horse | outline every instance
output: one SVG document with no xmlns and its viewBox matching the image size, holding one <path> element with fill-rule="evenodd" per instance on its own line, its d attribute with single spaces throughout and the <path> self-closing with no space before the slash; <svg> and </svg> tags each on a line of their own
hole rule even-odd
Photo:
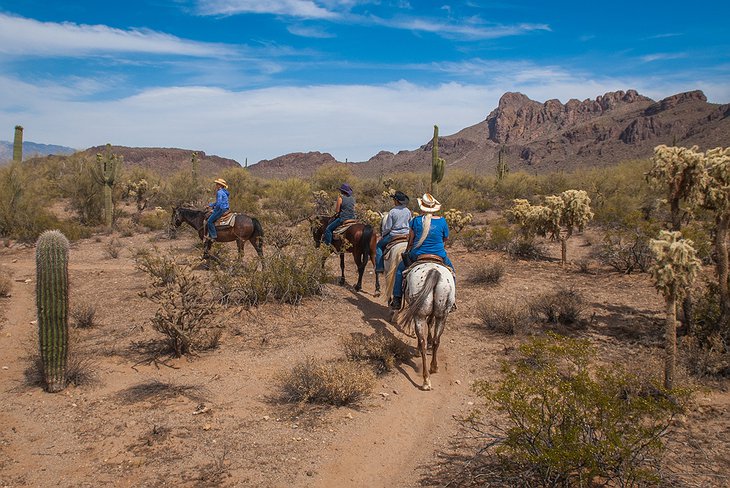
<svg viewBox="0 0 730 488">
<path fill-rule="evenodd" d="M 396 272 L 397 269 L 402 259 L 402 253 L 407 249 L 407 239 L 391 245 L 390 243 L 386 247 L 391 246 L 384 255 L 384 269 L 385 283 L 384 296 L 386 297 L 386 301 L 390 301 L 392 294 Z M 386 213 L 381 213 L 382 222 L 381 223 L 381 233 L 382 235 L 385 225 L 385 221 L 388 214 Z"/>
<path fill-rule="evenodd" d="M 332 243 L 336 252 L 340 254 L 340 266 L 341 270 L 340 285 L 345 285 L 345 260 L 344 253 L 351 252 L 358 271 L 358 280 L 354 290 L 359 292 L 362 288 L 362 280 L 365 268 L 369 259 L 375 267 L 377 237 L 371 225 L 358 222 L 350 226 L 338 239 L 334 239 Z M 312 219 L 312 234 L 316 247 L 319 248 L 324 231 L 332 218 L 328 216 L 317 216 Z M 375 297 L 380 295 L 379 277 L 376 273 L 376 284 Z M 346 240 L 348 245 L 343 245 Z"/>
<path fill-rule="evenodd" d="M 263 258 L 263 230 L 260 223 L 256 218 L 250 217 L 244 214 L 236 214 L 233 227 L 218 228 L 216 242 L 227 242 L 236 241 L 239 257 L 242 258 L 244 253 L 244 245 L 245 241 L 249 241 L 253 246 L 257 253 L 259 258 Z M 188 224 L 197 231 L 200 239 L 204 241 L 203 259 L 210 257 L 209 252 L 213 242 L 209 239 L 204 239 L 206 212 L 203 210 L 181 207 L 173 208 L 172 223 L 177 229 L 184 222 Z"/>
<path fill-rule="evenodd" d="M 397 315 L 396 319 L 397 323 L 403 330 L 412 323 L 414 327 L 418 341 L 418 347 L 422 360 L 423 384 L 421 388 L 427 391 L 432 389 L 429 373 L 438 373 L 438 364 L 437 355 L 441 335 L 445 327 L 447 317 L 455 302 L 455 281 L 450 269 L 443 265 L 432 262 L 426 262 L 412 267 L 406 277 L 406 303 L 403 309 Z M 427 367 L 427 360 L 426 355 L 429 342 L 432 346 L 432 358 L 430 368 Z M 427 328 L 428 339 L 424 333 Z"/>
</svg>

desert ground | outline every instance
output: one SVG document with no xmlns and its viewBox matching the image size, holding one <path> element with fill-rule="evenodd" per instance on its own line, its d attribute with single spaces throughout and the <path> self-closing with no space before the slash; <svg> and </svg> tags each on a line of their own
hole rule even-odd
<svg viewBox="0 0 730 488">
<path fill-rule="evenodd" d="M 361 294 L 351 289 L 356 277 L 353 261 L 347 257 L 347 286 L 328 285 L 322 297 L 307 298 L 300 306 L 269 304 L 247 310 L 229 307 L 217 319 L 226 326 L 219 347 L 194 358 L 150 360 L 158 335 L 150 325 L 157 306 L 139 294 L 149 286 L 149 277 L 135 268 L 133 249 L 155 246 L 196 260 L 200 253 L 191 231 L 172 241 L 159 232 L 129 236 L 101 235 L 75 242 L 69 255 L 70 304 L 85 302 L 97 305 L 96 325 L 88 329 L 73 328 L 74 345 L 90 361 L 91 381 L 56 394 L 45 393 L 34 378 L 33 356 L 36 329 L 34 248 L 17 244 L 0 249 L 0 271 L 12 275 L 11 296 L 0 299 L 0 487 L 194 486 L 311 487 L 380 487 L 455 486 L 464 483 L 460 467 L 478 448 L 458 420 L 483 404 L 469 386 L 477 379 L 498 379 L 500 362 L 525 338 L 488 332 L 478 321 L 478 307 L 488 303 L 523 302 L 560 284 L 581 292 L 587 303 L 587 328 L 573 334 L 591 339 L 602 360 L 661 374 L 663 301 L 645 274 L 621 274 L 593 262 L 589 274 L 574 265 L 560 266 L 558 244 L 548 244 L 549 258 L 536 261 L 513 260 L 498 252 L 468 252 L 457 242 L 449 251 L 457 269 L 458 309 L 449 316 L 441 347 L 441 372 L 432 376 L 433 391 L 421 391 L 420 361 L 415 357 L 378 379 L 375 389 L 359 406 L 334 408 L 286 404 L 279 400 L 277 376 L 308 358 L 326 359 L 343 357 L 342 341 L 354 333 L 389 333 L 415 349 L 415 340 L 392 326 L 384 299 L 373 297 L 374 279 L 369 267 Z M 667 453 L 662 464 L 663 485 L 694 487 L 730 486 L 730 395 L 727 381 L 697 383 L 683 375 L 697 388 L 691 407 L 675 421 L 667 438 Z M 501 282 L 491 286 L 469 284 L 470 270 L 486 260 L 501 260 L 507 268 Z M 579 235 L 570 240 L 569 260 L 590 259 L 591 235 Z M 112 237 L 124 244 L 118 259 L 110 259 L 103 250 Z M 332 256 L 327 264 L 334 271 L 338 261 Z M 245 259 L 255 259 L 250 246 Z"/>
</svg>

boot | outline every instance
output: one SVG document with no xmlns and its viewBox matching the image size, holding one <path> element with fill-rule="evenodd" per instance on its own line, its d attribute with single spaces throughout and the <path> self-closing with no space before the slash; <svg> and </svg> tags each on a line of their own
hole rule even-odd
<svg viewBox="0 0 730 488">
<path fill-rule="evenodd" d="M 393 296 L 391 302 L 391 309 L 394 310 L 400 310 L 402 305 L 402 297 L 398 296 Z"/>
</svg>

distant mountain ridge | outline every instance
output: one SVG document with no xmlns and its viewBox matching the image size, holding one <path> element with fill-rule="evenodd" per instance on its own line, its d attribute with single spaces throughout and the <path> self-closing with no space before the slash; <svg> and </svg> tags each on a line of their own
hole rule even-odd
<svg viewBox="0 0 730 488">
<path fill-rule="evenodd" d="M 23 141 L 23 159 L 40 156 L 57 155 L 66 155 L 73 154 L 77 150 L 72 148 L 63 146 L 38 143 L 27 141 Z M 8 141 L 0 141 L 0 162 L 4 162 L 11 161 L 13 157 L 13 143 Z"/>
<path fill-rule="evenodd" d="M 481 122 L 451 135 L 439 138 L 439 153 L 446 160 L 447 168 L 461 169 L 481 174 L 494 174 L 500 149 L 504 148 L 505 159 L 511 170 L 522 170 L 541 173 L 559 170 L 571 170 L 583 167 L 607 166 L 627 160 L 650 157 L 655 146 L 661 144 L 698 145 L 702 150 L 727 144 L 730 139 L 730 104 L 710 104 L 701 91 L 691 91 L 674 95 L 657 102 L 632 90 L 607 93 L 592 100 L 570 100 L 564 104 L 557 100 L 549 100 L 543 103 L 532 100 L 523 94 L 508 92 L 502 96 L 497 107 Z M 366 162 L 348 165 L 356 175 L 377 176 L 398 172 L 422 172 L 430 170 L 431 140 L 417 149 L 394 152 L 381 151 Z M 311 176 L 317 168 L 335 160 L 329 153 L 293 153 L 250 166 L 251 173 L 267 177 Z"/>
</svg>

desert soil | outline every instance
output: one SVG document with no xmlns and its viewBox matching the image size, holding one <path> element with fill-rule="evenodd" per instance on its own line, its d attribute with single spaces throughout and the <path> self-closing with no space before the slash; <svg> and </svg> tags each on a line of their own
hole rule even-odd
<svg viewBox="0 0 730 488">
<path fill-rule="evenodd" d="M 135 267 L 132 250 L 155 245 L 195 259 L 195 237 L 188 232 L 173 242 L 155 233 L 125 237 L 104 235 L 74 243 L 70 255 L 71 307 L 84 302 L 97 306 L 96 327 L 72 330 L 75 348 L 92 363 L 93 381 L 51 395 L 38 386 L 31 359 L 35 347 L 35 249 L 16 245 L 0 250 L 0 272 L 12 274 L 12 294 L 0 301 L 0 487 L 41 486 L 74 487 L 120 486 L 405 487 L 446 484 L 455 476 L 453 460 L 470 454 L 469 448 L 456 447 L 465 434 L 458 420 L 482 404 L 469 387 L 477 379 L 498 379 L 500 361 L 525 338 L 505 336 L 484 330 L 477 318 L 478 307 L 498 302 L 522 303 L 561 284 L 582 293 L 587 303 L 588 328 L 580 333 L 596 345 L 602 359 L 657 372 L 661 370 L 662 301 L 645 274 L 622 275 L 593 263 L 591 274 L 579 272 L 577 266 L 561 267 L 555 258 L 560 249 L 550 244 L 551 260 L 517 262 L 495 252 L 468 252 L 457 244 L 450 252 L 458 270 L 458 310 L 449 317 L 441 348 L 441 372 L 433 376 L 433 391 L 421 391 L 420 361 L 415 358 L 380 378 L 372 394 L 359 406 L 335 408 L 284 405 L 278 398 L 277 376 L 307 358 L 330 359 L 343 357 L 342 340 L 354 333 L 387 333 L 414 347 L 416 341 L 391 326 L 383 298 L 373 297 L 374 279 L 368 272 L 363 293 L 357 293 L 349 286 L 328 285 L 324 296 L 306 299 L 301 306 L 269 304 L 251 310 L 227 309 L 219 318 L 227 325 L 219 348 L 191 359 L 150 358 L 159 338 L 150 325 L 157 306 L 138 294 L 148 287 L 149 278 Z M 671 486 L 730 486 L 730 396 L 727 382 L 707 384 L 696 394 L 694 406 L 671 427 L 663 473 Z M 486 260 L 502 260 L 507 273 L 497 286 L 472 285 L 467 281 L 472 268 Z M 572 239 L 568 257 L 575 261 L 591 256 L 588 236 L 578 236 Z M 114 236 L 125 246 L 116 260 L 105 256 L 104 248 Z M 354 266 L 348 257 L 346 274 L 350 285 L 354 282 Z M 327 263 L 335 270 L 334 256 Z"/>
</svg>

